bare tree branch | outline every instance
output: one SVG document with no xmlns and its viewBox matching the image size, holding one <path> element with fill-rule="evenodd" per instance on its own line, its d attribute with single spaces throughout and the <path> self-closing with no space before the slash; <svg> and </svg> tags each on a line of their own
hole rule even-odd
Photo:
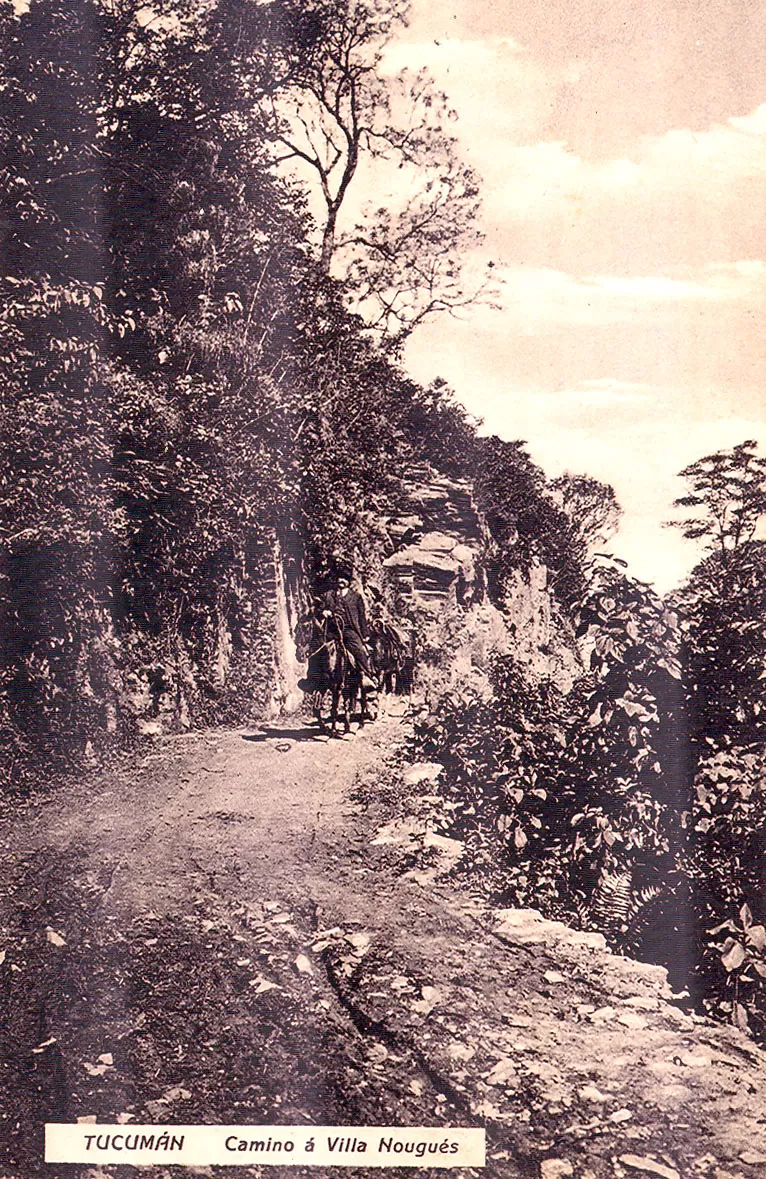
<svg viewBox="0 0 766 1179">
<path fill-rule="evenodd" d="M 462 257 L 478 244 L 479 180 L 475 173 L 458 159 L 456 140 L 447 129 L 454 116 L 445 96 L 424 72 L 387 79 L 379 74 L 380 53 L 396 27 L 406 22 L 407 6 L 402 0 L 384 0 L 374 7 L 345 0 L 319 0 L 325 34 L 315 56 L 289 89 L 289 96 L 274 112 L 275 142 L 291 149 L 274 155 L 278 163 L 294 159 L 308 164 L 318 183 L 324 205 L 320 260 L 322 271 L 342 270 L 352 302 L 382 339 L 400 341 L 429 316 L 465 306 L 486 294 L 486 278 L 469 286 L 461 280 Z M 342 233 L 341 218 L 349 191 L 365 156 L 406 170 L 419 190 L 403 207 L 367 209 L 364 223 Z"/>
</svg>

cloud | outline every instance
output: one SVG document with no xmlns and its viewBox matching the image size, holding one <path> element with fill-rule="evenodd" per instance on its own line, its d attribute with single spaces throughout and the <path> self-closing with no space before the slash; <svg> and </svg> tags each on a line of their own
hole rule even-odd
<svg viewBox="0 0 766 1179">
<path fill-rule="evenodd" d="M 532 454 L 552 476 L 565 469 L 590 473 L 614 484 L 627 512 L 617 547 L 638 573 L 667 587 L 687 572 L 699 554 L 678 532 L 660 527 L 684 486 L 675 473 L 701 455 L 749 437 L 766 439 L 763 390 L 766 371 L 762 326 L 766 302 L 766 269 L 763 228 L 766 223 L 766 40 L 762 36 L 764 1 L 696 6 L 685 0 L 618 0 L 594 7 L 592 0 L 526 0 L 523 5 L 487 4 L 485 0 L 413 0 L 413 17 L 401 63 L 427 64 L 459 113 L 454 132 L 484 180 L 484 248 L 502 280 L 502 312 L 470 308 L 464 321 L 427 325 L 409 342 L 407 364 L 420 380 L 442 374 L 490 432 L 528 439 Z"/>
<path fill-rule="evenodd" d="M 507 146 L 499 158 L 496 150 L 485 173 L 493 185 L 487 196 L 487 219 L 501 220 L 518 213 L 548 219 L 557 215 L 572 215 L 585 202 L 613 198 L 620 201 L 658 202 L 676 193 L 696 192 L 704 197 L 714 191 L 718 200 L 726 199 L 728 191 L 748 180 L 761 184 L 766 170 L 766 105 L 744 118 L 735 118 L 697 134 L 688 129 L 672 129 L 660 136 L 644 136 L 624 155 L 616 158 L 589 160 L 577 154 L 562 140 Z"/>
<path fill-rule="evenodd" d="M 385 49 L 381 63 L 382 73 L 393 76 L 405 70 L 416 72 L 424 68 L 430 72 L 460 117 L 455 129 L 465 150 L 479 166 L 489 172 L 499 143 L 532 143 L 540 138 L 540 131 L 547 123 L 556 104 L 559 90 L 569 85 L 578 68 L 570 62 L 555 70 L 537 61 L 513 37 L 501 35 L 487 38 L 460 38 L 448 37 L 418 41 L 396 40 Z"/>
<path fill-rule="evenodd" d="M 487 220 L 506 220 L 510 215 L 539 216 L 548 218 L 555 213 L 572 213 L 592 189 L 613 191 L 633 188 L 639 180 L 639 167 L 627 158 L 592 164 L 572 152 L 563 141 L 547 141 L 529 145 L 508 146 L 498 159 L 496 155 L 490 168 L 484 167 L 484 175 L 491 185 L 485 197 Z"/>
<path fill-rule="evenodd" d="M 462 149 L 484 179 L 484 222 L 492 251 L 507 260 L 523 258 L 528 264 L 581 271 L 636 273 L 638 258 L 646 269 L 760 256 L 766 219 L 766 104 L 741 107 L 700 127 L 701 111 L 688 123 L 646 127 L 640 120 L 615 141 L 608 112 L 619 121 L 614 94 L 603 101 L 593 87 L 588 54 L 547 55 L 507 31 L 493 36 L 441 37 L 397 42 L 386 49 L 385 69 L 429 67 L 460 115 L 455 128 Z M 601 63 L 618 91 L 627 61 L 615 51 L 615 57 Z M 630 96 L 630 107 L 640 108 L 656 100 L 656 95 L 638 91 Z M 483 27 L 475 6 L 464 2 L 464 21 L 473 9 L 476 29 Z M 667 121 L 675 111 L 669 101 L 663 111 Z M 730 86 L 726 96 L 733 105 L 739 99 Z M 578 124 L 572 105 L 581 106 Z M 723 108 L 721 94 L 714 109 Z"/>
<path fill-rule="evenodd" d="M 400 41 L 392 42 L 384 51 L 380 71 L 385 75 L 393 75 L 404 69 L 417 70 L 424 68 L 445 74 L 452 71 L 484 69 L 493 66 L 498 58 L 507 55 L 518 56 L 524 50 L 512 37 L 500 36 L 487 39 L 469 39 L 447 38 L 416 42 Z"/>
<path fill-rule="evenodd" d="M 590 11 L 583 25 L 544 0 L 533 0 L 547 20 L 532 27 L 529 11 L 488 13 L 470 0 L 446 7 L 434 3 L 429 12 L 416 0 L 413 36 L 388 46 L 383 67 L 390 72 L 428 67 L 460 115 L 455 127 L 462 149 L 484 179 L 484 220 L 493 252 L 508 260 L 523 258 L 528 264 L 570 270 L 625 273 L 646 269 L 760 256 L 766 213 L 766 104 L 753 104 L 754 86 L 762 87 L 763 73 L 748 63 L 748 86 L 740 86 L 743 53 L 720 41 L 722 31 L 703 21 L 690 42 L 681 35 L 690 18 L 684 6 L 674 13 L 674 0 L 643 6 L 640 20 L 626 0 L 608 17 Z M 701 72 L 693 81 L 678 72 L 682 49 L 691 72 L 696 53 L 716 61 L 718 72 Z M 664 35 L 647 55 L 637 51 L 659 23 Z M 454 7 L 455 31 L 443 33 Z"/>
<path fill-rule="evenodd" d="M 741 90 L 709 71 L 696 77 L 692 90 L 676 71 L 666 78 L 659 97 L 649 75 L 668 49 L 667 69 L 675 68 L 682 48 L 694 58 L 695 46 L 731 72 L 717 32 L 703 22 L 690 43 L 680 36 L 689 19 L 685 7 L 673 14 L 675 0 L 643 6 L 640 21 L 626 0 L 614 0 L 627 19 L 591 13 L 583 26 L 545 0 L 533 0 L 547 15 L 544 25 L 531 24 L 528 11 L 486 13 L 474 0 L 426 8 L 416 0 L 412 30 L 386 49 L 382 65 L 387 72 L 428 67 L 460 115 L 455 128 L 462 150 L 484 179 L 484 224 L 495 260 L 524 261 L 529 265 L 577 272 L 631 274 L 760 256 L 766 219 L 766 104 L 747 106 L 753 86 Z M 636 49 L 659 21 L 670 44 L 657 44 L 642 65 Z M 647 123 L 640 112 L 660 102 Z M 762 87 L 762 75 L 752 68 L 752 82 Z M 689 101 L 674 103 L 680 90 Z M 598 32 L 602 16 L 609 28 Z M 643 67 L 645 76 L 640 88 L 637 79 Z M 686 126 L 676 118 L 688 114 Z"/>
<path fill-rule="evenodd" d="M 759 106 L 750 116 L 729 118 L 725 123 L 716 124 L 704 131 L 693 131 L 687 128 L 671 129 L 661 136 L 642 137 L 637 153 L 639 166 L 645 174 L 661 173 L 665 183 L 687 183 L 705 179 L 724 184 L 741 177 L 761 178 L 766 170 L 766 106 Z"/>
<path fill-rule="evenodd" d="M 702 269 L 697 280 L 692 281 L 664 275 L 623 276 L 603 276 L 585 280 L 583 286 L 593 286 L 604 296 L 618 300 L 627 299 L 647 303 L 702 301 L 747 300 L 766 296 L 766 266 L 761 260 L 745 260 L 729 264 L 712 264 Z"/>
<path fill-rule="evenodd" d="M 677 473 L 701 455 L 737 444 L 744 438 L 763 436 L 763 416 L 733 415 L 722 420 L 708 403 L 699 410 L 695 393 L 688 389 L 627 383 L 618 378 L 605 377 L 574 387 L 564 386 L 550 393 L 532 392 L 515 387 L 484 397 L 485 432 L 527 439 L 532 454 L 552 478 L 566 470 L 584 472 L 612 485 L 625 512 L 618 535 L 610 542 L 609 549 L 629 561 L 632 574 L 655 583 L 662 593 L 680 582 L 700 558 L 702 549 L 684 539 L 678 531 L 664 527 L 664 521 L 673 517 L 672 502 L 687 489 Z"/>
<path fill-rule="evenodd" d="M 751 115 L 740 118 L 734 117 L 730 118 L 729 122 L 733 127 L 746 132 L 757 135 L 762 135 L 766 134 L 766 103 L 760 105 Z"/>
<path fill-rule="evenodd" d="M 625 405 L 640 405 L 645 409 L 649 401 L 657 397 L 658 391 L 648 383 L 626 381 L 611 377 L 606 377 L 586 380 L 580 386 L 557 394 L 567 400 L 570 404 L 593 405 L 601 407 Z"/>
<path fill-rule="evenodd" d="M 668 127 L 688 127 L 695 131 L 723 122 L 731 115 L 744 116 L 764 99 L 763 80 L 766 75 L 766 40 L 763 36 L 764 0 L 733 4 L 713 3 L 693 4 L 686 0 L 612 0 L 609 4 L 595 4 L 590 0 L 525 0 L 524 4 L 489 4 L 484 0 L 413 0 L 410 26 L 403 36 L 420 45 L 446 40 L 480 40 L 489 45 L 505 38 L 523 47 L 526 58 L 549 77 L 551 99 L 535 139 L 564 139 L 582 156 L 618 154 L 642 135 L 661 135 Z M 483 74 L 474 74 L 474 88 L 483 90 Z"/>
<path fill-rule="evenodd" d="M 667 325 L 668 308 L 674 307 L 682 314 L 702 305 L 762 305 L 766 300 L 766 266 L 761 260 L 744 260 L 730 264 L 711 264 L 688 276 L 656 274 L 638 275 L 575 275 L 546 267 L 505 266 L 500 269 L 500 301 L 503 309 L 512 319 L 514 330 L 523 334 L 548 334 L 563 327 L 593 326 L 642 321 L 647 327 L 661 317 Z"/>
</svg>

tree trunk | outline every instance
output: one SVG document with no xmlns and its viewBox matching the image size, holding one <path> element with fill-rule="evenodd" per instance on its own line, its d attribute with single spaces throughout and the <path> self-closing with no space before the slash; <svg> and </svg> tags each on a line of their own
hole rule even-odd
<svg viewBox="0 0 766 1179">
<path fill-rule="evenodd" d="M 358 165 L 359 145 L 358 132 L 355 132 L 352 140 L 349 134 L 349 153 L 338 190 L 335 196 L 331 197 L 327 188 L 325 192 L 328 214 L 324 230 L 320 263 L 323 274 L 329 275 L 334 249 L 337 217 L 349 185 L 355 174 Z"/>
<path fill-rule="evenodd" d="M 321 270 L 324 275 L 329 275 L 334 249 L 336 224 L 338 211 L 337 207 L 332 207 L 328 209 L 328 215 L 323 234 L 322 247 L 320 261 L 320 266 Z"/>
</svg>

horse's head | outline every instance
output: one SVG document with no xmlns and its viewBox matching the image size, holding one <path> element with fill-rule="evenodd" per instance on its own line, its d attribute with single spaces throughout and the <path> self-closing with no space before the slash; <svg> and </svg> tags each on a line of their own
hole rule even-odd
<svg viewBox="0 0 766 1179">
<path fill-rule="evenodd" d="M 325 610 L 315 615 L 309 654 L 309 663 L 317 673 L 325 676 L 334 674 L 334 670 L 343 651 L 342 630 L 342 622 L 331 610 Z"/>
<path fill-rule="evenodd" d="M 341 641 L 343 633 L 343 620 L 341 615 L 329 609 L 323 611 L 322 620 L 322 629 L 325 640 L 334 640 Z"/>
</svg>

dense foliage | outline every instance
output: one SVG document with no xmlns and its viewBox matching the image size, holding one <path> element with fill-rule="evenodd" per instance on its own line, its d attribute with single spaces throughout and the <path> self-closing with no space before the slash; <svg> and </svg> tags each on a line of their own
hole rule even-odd
<svg viewBox="0 0 766 1179">
<path fill-rule="evenodd" d="M 438 717 L 430 719 L 419 736 L 425 753 L 448 766 L 447 781 L 457 803 L 457 820 L 484 842 L 498 893 L 519 903 L 542 903 L 572 912 L 591 892 L 603 869 L 625 865 L 649 878 L 673 864 L 681 825 L 681 798 L 687 758 L 677 657 L 678 621 L 650 589 L 630 580 L 612 565 L 602 565 L 579 610 L 579 632 L 591 647 L 590 668 L 564 697 L 552 684 L 531 685 L 511 658 L 497 662 L 494 695 L 490 702 L 454 696 Z"/>
<path fill-rule="evenodd" d="M 715 551 L 698 565 L 687 582 L 674 597 L 684 620 L 685 677 L 689 699 L 690 723 L 700 737 L 751 739 L 762 731 L 766 713 L 766 545 L 761 541 L 750 541 L 724 556 Z"/>
<path fill-rule="evenodd" d="M 699 1003 L 766 1034 L 766 942 L 763 892 L 766 807 L 765 682 L 766 652 L 765 543 L 752 538 L 763 512 L 763 470 L 751 442 L 695 463 L 683 473 L 695 483 L 694 505 L 705 512 L 694 527 L 694 538 L 707 537 L 709 552 L 685 585 L 665 602 L 613 562 L 602 558 L 580 564 L 588 582 L 572 615 L 587 669 L 565 696 L 550 685 L 534 685 L 510 659 L 495 667 L 495 694 L 489 702 L 456 694 L 420 730 L 422 753 L 444 764 L 444 827 L 471 841 L 494 895 L 507 902 L 532 904 L 603 929 L 616 944 L 666 963 L 676 984 L 689 986 Z M 524 532 L 508 509 L 515 488 L 504 472 L 506 495 L 484 503 L 511 554 L 525 543 Z M 614 511 L 610 496 L 571 482 L 558 487 L 559 503 L 583 493 L 593 508 L 586 530 L 600 533 Z M 522 456 L 517 464 L 528 490 L 532 481 Z"/>
</svg>

